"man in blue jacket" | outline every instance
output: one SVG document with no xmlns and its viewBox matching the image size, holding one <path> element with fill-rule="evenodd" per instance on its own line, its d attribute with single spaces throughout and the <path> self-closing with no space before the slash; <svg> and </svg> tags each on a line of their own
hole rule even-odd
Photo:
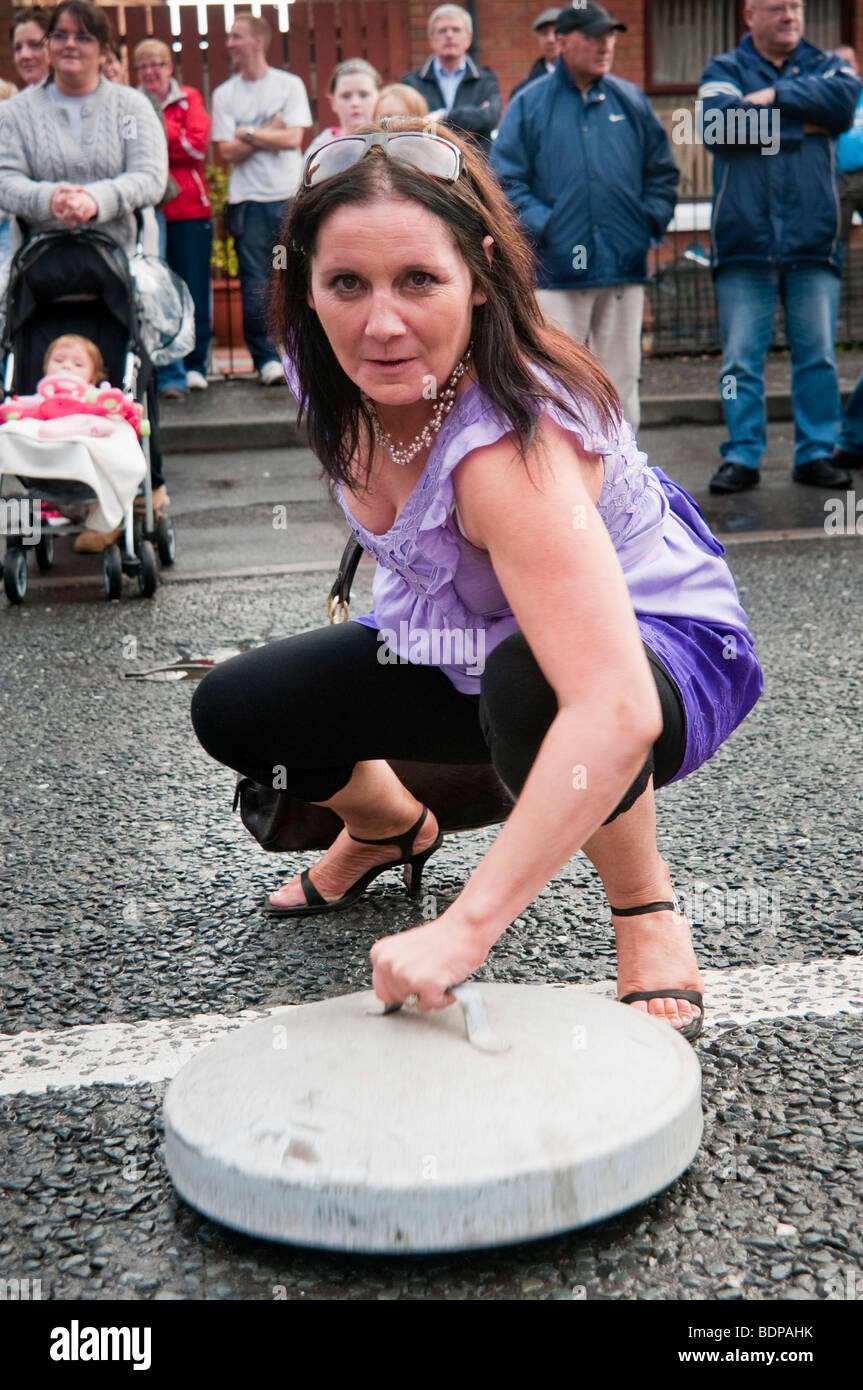
<svg viewBox="0 0 863 1390">
<path fill-rule="evenodd" d="M 640 413 L 638 390 L 641 361 L 641 335 L 648 250 L 652 239 L 661 239 L 673 214 L 679 175 L 668 137 L 644 94 L 634 85 L 610 75 L 617 32 L 625 30 L 603 6 L 589 3 L 562 9 L 554 27 L 561 51 L 553 74 L 529 84 L 509 104 L 492 151 L 491 164 L 534 244 L 537 264 L 538 299 L 545 315 L 576 339 L 587 343 L 614 381 L 627 419 L 637 431 Z"/>
<path fill-rule="evenodd" d="M 554 69 L 558 55 L 558 41 L 555 32 L 555 24 L 560 12 L 560 7 L 552 7 L 545 10 L 537 17 L 532 26 L 540 48 L 540 55 L 533 64 L 526 79 L 515 86 L 510 93 L 510 100 L 532 81 L 550 74 Z"/>
<path fill-rule="evenodd" d="M 713 58 L 704 71 L 699 94 L 704 143 L 714 147 L 714 193 L 711 248 L 723 351 L 720 387 L 729 438 L 719 448 L 725 461 L 709 483 L 711 493 L 737 492 L 759 484 L 759 465 L 766 448 L 765 358 L 770 344 L 777 297 L 782 301 L 792 362 L 792 394 L 795 426 L 794 481 L 820 487 L 850 486 L 850 474 L 830 461 L 842 412 L 834 351 L 840 287 L 841 250 L 834 139 L 851 125 L 861 86 L 852 69 L 832 54 L 825 54 L 802 38 L 804 5 L 798 0 L 750 0 L 743 12 L 749 31 L 734 51 Z"/>
</svg>

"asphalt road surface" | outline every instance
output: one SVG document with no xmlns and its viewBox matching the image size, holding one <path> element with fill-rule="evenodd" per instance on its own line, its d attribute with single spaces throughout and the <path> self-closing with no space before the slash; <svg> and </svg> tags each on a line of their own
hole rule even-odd
<svg viewBox="0 0 863 1390">
<path fill-rule="evenodd" d="M 345 529 L 299 451 L 287 460 L 209 455 L 168 461 L 178 538 L 177 577 L 266 564 L 324 564 L 304 572 L 166 583 L 153 601 L 104 602 L 93 558 L 72 556 L 58 586 L 34 587 L 22 607 L 0 607 L 0 698 L 6 758 L 0 803 L 2 925 L 0 1278 L 39 1280 L 43 1299 L 416 1299 L 817 1301 L 859 1298 L 863 1288 L 861 1234 L 861 826 L 860 613 L 863 553 L 855 538 L 733 546 L 729 556 L 766 673 L 766 695 L 707 767 L 659 795 L 659 844 L 693 915 L 696 950 L 708 980 L 706 1034 L 700 1044 L 706 1134 L 693 1166 L 665 1192 L 636 1209 L 587 1229 L 514 1247 L 447 1257 L 354 1258 L 270 1244 L 221 1229 L 185 1205 L 171 1188 L 161 1157 L 160 1105 L 167 1079 L 204 1037 L 236 1024 L 240 1014 L 369 987 L 369 946 L 422 917 L 386 876 L 364 900 L 336 917 L 285 923 L 260 914 L 260 893 L 315 857 L 274 858 L 256 847 L 230 810 L 234 777 L 207 758 L 192 736 L 188 714 L 192 683 L 131 681 L 127 674 L 193 656 L 214 656 L 325 623 L 324 599 Z M 505 934 L 478 975 L 488 980 L 573 982 L 613 991 L 614 951 L 608 913 L 590 864 L 578 855 Z M 451 837 L 429 866 L 426 888 L 442 911 L 495 832 Z M 713 471 L 717 430 L 651 431 L 649 454 L 683 482 L 675 458 Z M 815 526 L 823 498 L 800 488 L 807 526 Z M 779 433 L 774 429 L 777 496 L 787 494 Z M 272 528 L 273 505 L 290 504 L 287 530 Z M 355 612 L 368 597 L 368 576 L 360 573 Z"/>
</svg>

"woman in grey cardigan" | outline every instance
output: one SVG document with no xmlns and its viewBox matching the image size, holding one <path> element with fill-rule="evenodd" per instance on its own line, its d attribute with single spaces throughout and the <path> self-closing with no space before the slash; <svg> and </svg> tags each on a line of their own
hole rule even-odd
<svg viewBox="0 0 863 1390">
<path fill-rule="evenodd" d="M 93 223 L 132 251 L 135 237 L 134 210 L 160 202 L 167 180 L 167 147 L 160 125 L 147 99 L 128 87 L 110 83 L 100 74 L 100 60 L 111 39 L 105 14 L 85 0 L 67 0 L 54 10 L 46 40 L 54 73 L 0 108 L 0 205 L 28 224 L 31 231 Z"/>
<path fill-rule="evenodd" d="M 53 10 L 46 40 L 53 73 L 0 106 L 0 206 L 27 226 L 28 233 L 87 225 L 98 227 L 132 253 L 136 238 L 135 210 L 159 203 L 164 193 L 168 172 L 166 139 L 149 101 L 134 89 L 108 82 L 100 73 L 100 61 L 110 42 L 110 30 L 103 12 L 86 0 L 65 0 Z M 150 444 L 154 510 L 161 511 L 168 502 L 158 454 Z"/>
</svg>

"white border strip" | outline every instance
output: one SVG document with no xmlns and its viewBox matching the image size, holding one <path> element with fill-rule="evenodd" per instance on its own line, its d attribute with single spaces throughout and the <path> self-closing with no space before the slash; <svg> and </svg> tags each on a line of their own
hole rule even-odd
<svg viewBox="0 0 863 1390">
<path fill-rule="evenodd" d="M 232 1030 L 291 1006 L 283 1005 L 263 1011 L 248 1010 L 236 1016 L 210 1015 L 84 1026 L 64 1030 L 0 1035 L 0 1095 L 45 1093 L 50 1090 L 112 1084 L 132 1086 L 169 1080 L 197 1051 Z M 775 966 L 745 967 L 703 971 L 706 1012 L 705 1034 L 708 1039 L 735 1028 L 748 1026 L 766 1019 L 863 1014 L 863 956 L 848 956 Z M 586 986 L 592 992 L 615 997 L 614 981 L 605 981 Z"/>
</svg>

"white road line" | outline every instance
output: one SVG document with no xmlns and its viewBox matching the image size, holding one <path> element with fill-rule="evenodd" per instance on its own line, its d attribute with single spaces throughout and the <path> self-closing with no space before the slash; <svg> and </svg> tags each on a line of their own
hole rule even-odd
<svg viewBox="0 0 863 1390">
<path fill-rule="evenodd" d="M 39 1094 L 51 1089 L 87 1087 L 100 1084 L 131 1085 L 168 1081 L 195 1052 L 225 1033 L 288 1007 L 284 1005 L 262 1011 L 247 1011 L 232 1017 L 217 1014 L 87 1026 L 61 1030 L 0 1035 L 0 1094 Z M 848 956 L 775 966 L 745 967 L 703 971 L 707 1015 L 704 1034 L 708 1038 L 767 1019 L 863 1014 L 863 956 Z M 586 986 L 593 992 L 615 996 L 613 980 Z"/>
</svg>

